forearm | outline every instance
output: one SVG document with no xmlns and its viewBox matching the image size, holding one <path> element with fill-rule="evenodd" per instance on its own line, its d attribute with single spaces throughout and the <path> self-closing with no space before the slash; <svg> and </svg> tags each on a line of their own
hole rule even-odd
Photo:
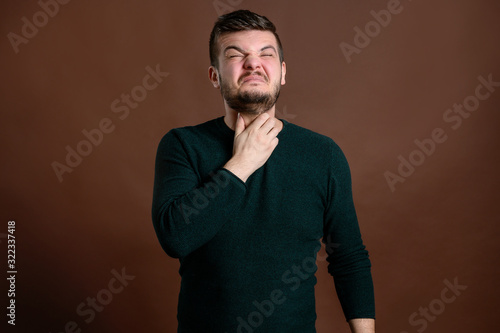
<svg viewBox="0 0 500 333">
<path fill-rule="evenodd" d="M 340 240 L 334 240 L 338 245 L 333 253 L 326 259 L 330 262 L 329 271 L 334 278 L 334 282 L 338 297 L 343 309 L 346 319 L 350 320 L 354 318 L 375 318 L 375 306 L 373 282 L 371 272 L 371 266 L 367 251 L 363 247 L 361 242 L 358 246 L 351 245 L 351 246 L 340 244 Z"/>
<path fill-rule="evenodd" d="M 181 185 L 174 182 L 170 185 L 157 186 L 153 202 L 153 221 L 158 238 L 163 248 L 170 256 L 178 258 L 183 257 L 195 250 L 210 240 L 229 219 L 233 211 L 237 207 L 245 192 L 243 183 L 238 184 L 239 180 L 231 179 L 235 176 L 228 175 L 225 170 L 219 170 L 210 180 L 198 187 L 190 190 L 182 195 L 174 195 L 174 192 L 183 192 Z M 168 193 L 170 188 L 172 193 Z"/>
<path fill-rule="evenodd" d="M 349 325 L 352 333 L 375 333 L 375 320 L 370 318 L 355 318 L 357 319 L 353 319 L 349 320 Z"/>
</svg>

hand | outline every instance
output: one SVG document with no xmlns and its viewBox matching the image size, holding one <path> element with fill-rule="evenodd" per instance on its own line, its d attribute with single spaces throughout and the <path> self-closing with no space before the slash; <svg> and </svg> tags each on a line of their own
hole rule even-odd
<svg viewBox="0 0 500 333">
<path fill-rule="evenodd" d="M 375 321 L 374 319 L 366 318 L 358 318 L 356 319 L 352 319 L 349 321 L 349 325 L 352 333 L 375 333 Z"/>
<path fill-rule="evenodd" d="M 224 167 L 245 182 L 251 174 L 264 165 L 278 144 L 278 140 L 277 136 L 281 129 L 276 124 L 276 119 L 270 117 L 266 112 L 256 117 L 246 128 L 243 118 L 238 114 L 235 126 L 235 134 L 233 148 L 233 157 L 228 161 Z"/>
</svg>

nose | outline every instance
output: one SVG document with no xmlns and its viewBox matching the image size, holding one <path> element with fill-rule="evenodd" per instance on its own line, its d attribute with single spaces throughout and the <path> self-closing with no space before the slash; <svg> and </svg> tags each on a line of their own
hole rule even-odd
<svg viewBox="0 0 500 333">
<path fill-rule="evenodd" d="M 248 55 L 245 60 L 244 64 L 244 68 L 248 70 L 255 70 L 262 67 L 261 66 L 261 65 L 259 57 L 254 55 Z"/>
</svg>

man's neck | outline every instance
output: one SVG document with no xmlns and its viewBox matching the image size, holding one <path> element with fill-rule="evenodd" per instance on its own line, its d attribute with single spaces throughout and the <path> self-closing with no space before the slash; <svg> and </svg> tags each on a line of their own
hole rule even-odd
<svg viewBox="0 0 500 333">
<path fill-rule="evenodd" d="M 233 130 L 235 129 L 235 125 L 238 113 L 234 110 L 226 106 L 226 114 L 224 118 L 224 122 L 225 122 L 227 126 Z M 246 127 L 252 123 L 254 119 L 260 115 L 260 113 L 258 114 L 252 114 L 244 113 L 240 112 L 240 115 L 243 119 L 245 123 L 245 127 Z M 275 118 L 275 106 L 272 107 L 272 108 L 265 112 L 269 114 L 270 118 Z M 282 129 L 283 125 L 282 121 L 278 120 L 276 124 Z"/>
</svg>

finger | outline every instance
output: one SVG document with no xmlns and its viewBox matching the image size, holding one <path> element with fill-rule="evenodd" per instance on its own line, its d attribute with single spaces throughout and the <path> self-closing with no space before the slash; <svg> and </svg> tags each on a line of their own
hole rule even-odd
<svg viewBox="0 0 500 333">
<path fill-rule="evenodd" d="M 262 126 L 261 128 L 262 130 L 265 134 L 269 134 L 269 133 L 273 128 L 278 127 L 276 124 L 277 122 L 275 118 L 269 118 Z"/>
<path fill-rule="evenodd" d="M 268 136 L 271 137 L 277 137 L 277 136 L 281 130 L 279 127 L 274 127 L 269 131 Z"/>
<path fill-rule="evenodd" d="M 257 129 L 261 128 L 264 123 L 270 118 L 269 114 L 265 113 L 262 113 L 262 114 L 255 118 L 251 124 L 247 127 Z"/>
<path fill-rule="evenodd" d="M 235 136 L 237 136 L 242 132 L 245 130 L 245 124 L 243 119 L 240 114 L 239 112 L 235 123 Z"/>
</svg>

